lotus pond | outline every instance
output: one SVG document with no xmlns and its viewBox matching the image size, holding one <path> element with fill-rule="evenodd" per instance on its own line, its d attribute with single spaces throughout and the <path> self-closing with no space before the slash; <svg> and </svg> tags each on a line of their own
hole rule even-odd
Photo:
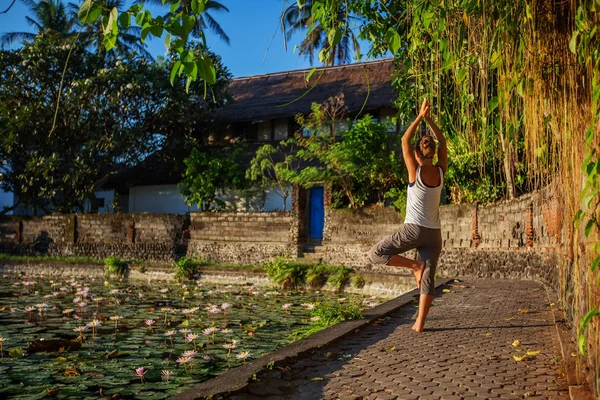
<svg viewBox="0 0 600 400">
<path fill-rule="evenodd" d="M 351 302 L 365 308 L 374 306 L 385 299 L 323 292 L 282 291 L 272 288 L 237 285 L 219 286 L 197 282 L 182 285 L 177 283 L 94 279 L 53 280 L 47 277 L 13 278 L 5 275 L 0 283 L 0 398 L 20 399 L 65 398 L 77 399 L 107 397 L 150 399 L 163 399 L 289 343 L 292 331 L 312 324 L 308 311 L 320 302 Z"/>
</svg>

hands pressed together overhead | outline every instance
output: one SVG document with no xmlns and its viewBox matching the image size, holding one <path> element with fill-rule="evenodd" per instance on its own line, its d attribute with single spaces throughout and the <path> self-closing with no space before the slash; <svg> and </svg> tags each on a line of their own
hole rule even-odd
<svg viewBox="0 0 600 400">
<path fill-rule="evenodd" d="M 430 106 L 427 97 L 423 102 L 419 113 L 419 117 L 424 118 L 429 118 L 429 116 Z"/>
</svg>

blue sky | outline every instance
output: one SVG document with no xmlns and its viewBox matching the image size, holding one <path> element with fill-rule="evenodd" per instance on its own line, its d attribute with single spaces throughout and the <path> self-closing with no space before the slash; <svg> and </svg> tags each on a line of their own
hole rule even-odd
<svg viewBox="0 0 600 400">
<path fill-rule="evenodd" d="M 229 13 L 220 12 L 212 14 L 231 39 L 231 46 L 227 45 L 209 31 L 207 37 L 209 45 L 213 51 L 221 56 L 225 64 L 236 77 L 306 68 L 310 67 L 307 59 L 292 52 L 295 44 L 299 44 L 301 40 L 300 34 L 291 41 L 286 52 L 283 45 L 283 36 L 281 31 L 279 18 L 285 4 L 290 4 L 293 0 L 220 0 L 222 4 L 229 8 Z M 33 32 L 26 22 L 25 18 L 28 14 L 28 8 L 18 1 L 7 14 L 0 15 L 0 33 L 15 31 L 29 31 Z M 155 56 L 162 55 L 166 52 L 163 40 L 155 39 L 148 42 L 149 51 Z M 165 8 L 150 6 L 153 15 L 159 15 L 169 11 Z M 1 11 L 9 4 L 9 0 L 2 0 L 0 4 Z"/>
</svg>

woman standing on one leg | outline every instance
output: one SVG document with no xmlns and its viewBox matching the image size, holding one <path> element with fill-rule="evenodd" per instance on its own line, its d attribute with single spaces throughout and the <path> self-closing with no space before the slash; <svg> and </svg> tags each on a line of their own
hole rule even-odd
<svg viewBox="0 0 600 400">
<path fill-rule="evenodd" d="M 433 300 L 435 271 L 442 245 L 439 214 L 440 197 L 447 165 L 447 149 L 444 135 L 429 115 L 429 105 L 426 98 L 423 103 L 419 114 L 402 137 L 402 150 L 409 177 L 407 196 L 406 216 L 402 230 L 381 241 L 371 248 L 368 253 L 372 262 L 391 266 L 408 268 L 413 270 L 420 292 L 418 317 L 412 329 L 421 332 Z M 435 141 L 432 136 L 427 135 L 419 139 L 413 151 L 411 140 L 423 118 L 433 131 L 439 143 L 437 165 L 432 164 L 436 149 Z M 417 249 L 419 260 L 414 260 L 398 255 L 412 249 Z"/>
</svg>

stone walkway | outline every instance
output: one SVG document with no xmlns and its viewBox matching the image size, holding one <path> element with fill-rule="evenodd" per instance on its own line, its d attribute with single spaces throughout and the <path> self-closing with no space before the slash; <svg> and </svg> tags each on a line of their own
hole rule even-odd
<svg viewBox="0 0 600 400">
<path fill-rule="evenodd" d="M 416 303 L 393 313 L 387 318 L 283 368 L 276 368 L 258 376 L 245 393 L 233 394 L 229 400 L 284 399 L 305 400 L 328 399 L 354 400 L 413 399 L 486 399 L 490 398 L 517 399 L 529 398 L 546 399 L 569 399 L 565 379 L 558 373 L 562 368 L 559 344 L 546 291 L 541 284 L 526 281 L 467 279 L 446 286 L 447 294 L 439 290 L 426 325 L 426 331 L 419 334 L 410 329 L 416 310 Z M 517 362 L 512 356 L 523 356 L 527 351 L 541 352 Z M 520 346 L 512 346 L 515 339 L 521 342 Z"/>
</svg>

